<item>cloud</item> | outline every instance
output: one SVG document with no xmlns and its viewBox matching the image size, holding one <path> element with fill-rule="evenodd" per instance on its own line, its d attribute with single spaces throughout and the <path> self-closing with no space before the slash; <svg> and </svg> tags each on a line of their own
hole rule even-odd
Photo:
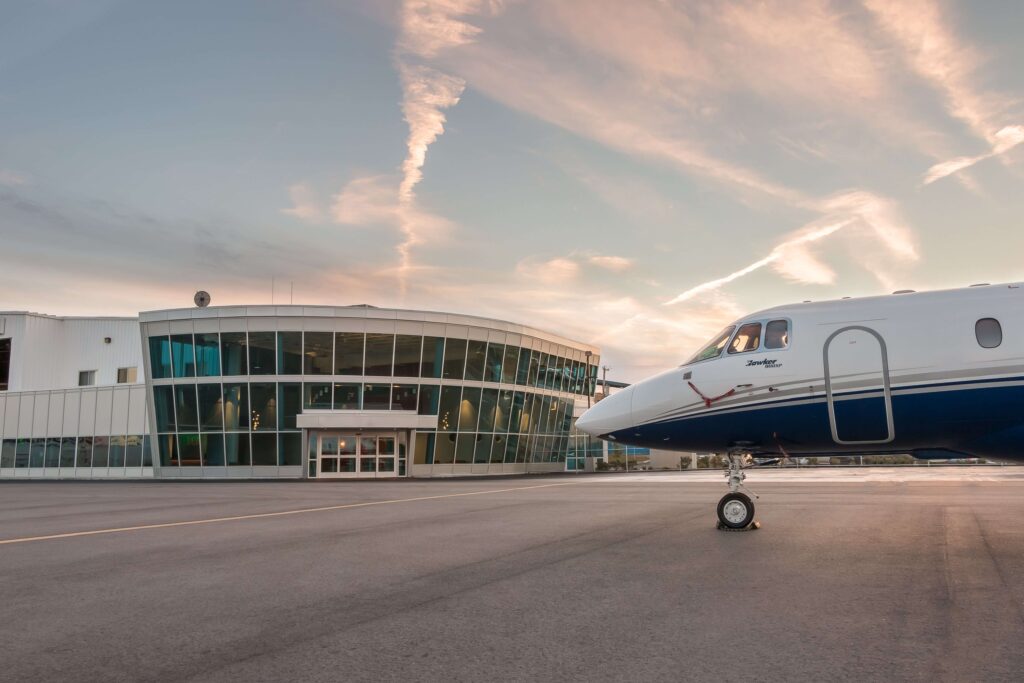
<svg viewBox="0 0 1024 683">
<path fill-rule="evenodd" d="M 516 270 L 518 274 L 536 282 L 540 282 L 549 285 L 564 285 L 576 279 L 580 270 L 579 263 L 569 258 L 557 257 L 545 260 L 538 260 L 534 258 L 524 259 L 517 264 Z"/>
<path fill-rule="evenodd" d="M 396 183 L 393 178 L 383 175 L 376 175 L 356 178 L 348 182 L 333 198 L 331 209 L 331 217 L 337 223 L 356 226 L 364 226 L 378 224 L 397 224 L 399 203 Z"/>
<path fill-rule="evenodd" d="M 308 223 L 318 223 L 323 220 L 324 212 L 312 190 L 303 183 L 297 183 L 289 186 L 288 191 L 293 207 L 282 209 L 282 213 L 293 216 Z"/>
<path fill-rule="evenodd" d="M 472 42 L 479 33 L 480 29 L 460 19 L 460 17 L 478 12 L 484 4 L 479 0 L 405 0 L 402 6 L 400 18 L 401 29 L 398 47 L 400 51 L 426 58 L 434 57 L 443 50 Z"/>
<path fill-rule="evenodd" d="M 1002 155 L 1024 142 L 1024 126 L 1006 126 L 995 133 L 995 138 L 991 152 L 971 157 L 961 157 L 938 163 L 930 167 L 923 178 L 922 184 L 927 185 L 971 167 L 982 161 Z"/>
<path fill-rule="evenodd" d="M 28 177 L 7 169 L 0 168 L 0 185 L 11 187 L 17 187 L 27 185 L 29 181 Z"/>
<path fill-rule="evenodd" d="M 633 260 L 625 257 L 610 255 L 592 255 L 587 259 L 590 264 L 598 267 L 615 272 L 621 272 L 630 269 L 634 264 Z"/>
</svg>

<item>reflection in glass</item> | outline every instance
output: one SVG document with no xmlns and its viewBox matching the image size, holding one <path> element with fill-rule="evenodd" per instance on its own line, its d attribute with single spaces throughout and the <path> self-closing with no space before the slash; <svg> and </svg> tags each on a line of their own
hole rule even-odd
<svg viewBox="0 0 1024 683">
<path fill-rule="evenodd" d="M 492 434 L 477 434 L 474 454 L 473 459 L 474 464 L 487 464 L 490 460 L 490 451 L 492 443 Z"/>
<path fill-rule="evenodd" d="M 417 410 L 417 397 L 418 385 L 396 384 L 392 387 L 391 410 L 404 410 L 413 411 Z"/>
<path fill-rule="evenodd" d="M 282 466 L 302 466 L 301 442 L 302 436 L 301 432 L 294 432 L 292 433 L 283 433 L 279 434 L 279 460 L 278 464 Z"/>
<path fill-rule="evenodd" d="M 277 406 L 276 385 L 272 383 L 251 383 L 250 388 L 251 410 L 251 427 L 253 431 L 275 431 L 277 427 Z M 274 460 L 276 461 L 276 452 Z"/>
<path fill-rule="evenodd" d="M 390 398 L 391 384 L 368 384 L 364 385 L 363 400 L 363 410 L 390 410 Z"/>
<path fill-rule="evenodd" d="M 20 468 L 26 468 L 29 466 L 31 442 L 31 439 L 18 439 L 16 443 L 16 448 L 15 467 Z M 92 444 L 91 437 L 88 437 L 88 460 L 89 464 L 85 466 L 91 466 L 91 454 Z"/>
<path fill-rule="evenodd" d="M 338 446 L 340 455 L 356 455 L 356 447 L 357 437 L 350 435 L 344 435 L 340 437 Z"/>
<path fill-rule="evenodd" d="M 55 468 L 59 466 L 60 446 L 60 440 L 57 438 L 47 438 L 44 443 L 44 466 L 48 468 Z"/>
<path fill-rule="evenodd" d="M 248 431 L 250 422 L 250 413 L 248 397 L 248 385 L 244 383 L 225 383 L 223 393 L 224 417 L 226 431 Z"/>
<path fill-rule="evenodd" d="M 392 437 L 380 437 L 378 440 L 378 455 L 385 456 L 391 456 L 395 455 L 395 439 Z"/>
<path fill-rule="evenodd" d="M 251 446 L 251 456 L 253 466 L 277 466 L 277 434 L 271 433 L 253 433 L 251 436 L 252 441 Z"/>
<path fill-rule="evenodd" d="M 335 374 L 342 375 L 363 375 L 364 333 L 336 333 L 335 346 Z"/>
<path fill-rule="evenodd" d="M 164 467 L 178 466 L 177 449 L 177 442 L 176 435 L 172 434 L 168 434 L 158 436 L 157 441 L 160 461 L 160 465 Z M 81 467 L 82 458 L 81 445 L 82 440 L 80 437 L 79 442 L 79 462 L 78 466 Z"/>
<path fill-rule="evenodd" d="M 419 392 L 418 409 L 418 414 L 423 415 L 438 415 L 438 405 L 440 390 L 439 385 L 431 385 L 425 384 L 420 386 Z"/>
<path fill-rule="evenodd" d="M 459 436 L 455 456 L 455 462 L 461 464 L 471 464 L 473 461 L 473 456 L 476 440 L 480 438 L 478 434 L 470 433 L 460 433 Z"/>
<path fill-rule="evenodd" d="M 391 334 L 373 333 L 366 334 L 365 376 L 383 376 L 388 377 L 392 376 L 395 337 Z"/>
<path fill-rule="evenodd" d="M 339 455 L 339 440 L 337 436 L 322 436 L 320 439 L 320 453 L 323 455 Z"/>
<path fill-rule="evenodd" d="M 490 463 L 503 463 L 506 436 L 499 434 L 494 434 L 492 437 L 492 442 L 490 452 Z"/>
<path fill-rule="evenodd" d="M 528 383 L 530 366 L 531 352 L 529 348 L 521 348 L 517 367 L 516 382 L 517 385 L 525 385 Z"/>
<path fill-rule="evenodd" d="M 527 382 L 530 387 L 539 387 L 538 383 L 540 364 L 541 352 L 538 350 L 533 350 L 530 352 L 529 367 L 529 376 Z"/>
<path fill-rule="evenodd" d="M 201 419 L 201 430 L 206 431 L 223 431 L 224 427 L 223 401 L 221 384 L 201 384 L 197 386 Z"/>
<path fill-rule="evenodd" d="M 169 385 L 153 386 L 154 402 L 154 406 L 158 432 L 171 432 L 176 431 L 176 425 L 174 415 L 174 406 L 173 387 Z"/>
<path fill-rule="evenodd" d="M 65 437 L 61 439 L 59 463 L 59 466 L 63 468 L 73 468 L 75 464 L 76 441 L 75 437 Z M 9 464 L 0 463 L 0 467 L 9 467 L 13 466 L 13 462 Z M 7 443 L 5 440 L 5 447 Z"/>
<path fill-rule="evenodd" d="M 301 412 L 302 398 L 302 385 L 298 383 L 282 383 L 278 383 L 278 424 L 280 430 L 297 430 L 296 416 Z"/>
<path fill-rule="evenodd" d="M 502 383 L 511 384 L 515 383 L 516 377 L 516 373 L 519 355 L 519 347 L 509 345 L 505 347 L 504 356 L 502 367 L 501 380 Z"/>
<path fill-rule="evenodd" d="M 487 349 L 485 381 L 497 383 L 501 381 L 502 375 L 502 366 L 505 349 L 505 345 L 490 343 Z"/>
<path fill-rule="evenodd" d="M 246 332 L 223 332 L 221 336 L 221 352 L 222 374 L 226 376 L 236 376 L 248 374 L 248 361 Z"/>
<path fill-rule="evenodd" d="M 205 434 L 201 436 L 201 444 L 203 463 L 204 466 L 224 466 L 225 462 L 224 441 L 222 434 Z"/>
<path fill-rule="evenodd" d="M 201 451 L 199 434 L 178 434 L 179 460 L 182 467 L 190 466 L 201 467 Z"/>
<path fill-rule="evenodd" d="M 395 345 L 394 376 L 399 377 L 415 377 L 419 376 L 422 337 L 418 336 L 406 335 L 397 335 Z"/>
<path fill-rule="evenodd" d="M 442 386 L 439 410 L 438 431 L 457 431 L 459 422 L 461 395 L 462 390 L 460 386 Z"/>
<path fill-rule="evenodd" d="M 274 332 L 248 332 L 248 345 L 250 375 L 269 375 L 276 374 L 276 336 Z"/>
<path fill-rule="evenodd" d="M 195 377 L 195 361 L 192 334 L 179 334 L 171 336 L 171 353 L 173 369 L 175 377 Z"/>
<path fill-rule="evenodd" d="M 149 338 L 150 364 L 151 375 L 153 379 L 172 378 L 172 369 L 169 337 L 165 336 Z"/>
<path fill-rule="evenodd" d="M 112 468 L 122 468 L 125 463 L 125 458 L 126 440 L 124 436 L 112 436 L 110 440 L 109 455 L 109 466 Z"/>
<path fill-rule="evenodd" d="M 492 432 L 495 428 L 495 421 L 498 396 L 498 389 L 484 389 L 482 393 L 480 408 L 480 414 L 478 430 L 482 432 Z"/>
<path fill-rule="evenodd" d="M 219 337 L 218 333 L 200 333 L 195 335 L 196 375 L 206 377 L 217 376 L 221 374 L 220 368 Z"/>
<path fill-rule="evenodd" d="M 443 370 L 443 378 L 463 380 L 467 348 L 467 340 L 463 339 L 454 339 L 448 338 L 445 343 Z"/>
<path fill-rule="evenodd" d="M 352 457 L 344 457 L 339 459 L 338 472 L 343 473 L 356 473 L 356 458 Z"/>
<path fill-rule="evenodd" d="M 13 439 L 4 439 L 0 445 L 0 468 L 10 468 L 14 467 L 15 459 L 16 441 Z"/>
<path fill-rule="evenodd" d="M 128 467 L 138 467 L 142 465 L 143 455 L 143 446 L 144 440 L 142 436 L 126 436 L 125 457 L 125 465 Z"/>
<path fill-rule="evenodd" d="M 486 357 L 486 342 L 471 340 L 468 343 L 465 373 L 465 380 L 478 381 L 483 380 Z"/>
<path fill-rule="evenodd" d="M 426 378 L 440 378 L 442 374 L 442 370 L 444 346 L 444 339 L 440 337 L 427 336 L 423 338 L 423 347 L 421 361 L 420 376 Z"/>
<path fill-rule="evenodd" d="M 278 332 L 278 374 L 285 375 L 301 375 L 303 362 L 302 357 L 302 332 Z"/>
<path fill-rule="evenodd" d="M 453 464 L 455 456 L 455 447 L 457 434 L 453 432 L 448 433 L 438 433 L 435 441 L 434 464 Z"/>
<path fill-rule="evenodd" d="M 303 409 L 315 409 L 330 410 L 332 407 L 332 397 L 331 393 L 332 385 L 328 383 L 304 383 Z"/>
<path fill-rule="evenodd" d="M 304 339 L 303 370 L 306 375 L 331 375 L 334 357 L 333 345 L 334 339 L 334 334 L 330 332 L 304 332 Z"/>
<path fill-rule="evenodd" d="M 362 385 L 358 383 L 339 383 L 334 385 L 334 410 L 359 410 L 362 406 Z"/>
<path fill-rule="evenodd" d="M 373 436 L 364 436 L 359 438 L 360 444 L 359 446 L 361 455 L 377 455 L 377 439 Z"/>
<path fill-rule="evenodd" d="M 177 421 L 177 429 L 184 431 L 193 431 L 198 430 L 198 421 L 196 387 L 193 383 L 188 385 L 175 385 L 174 389 L 175 397 L 175 409 Z"/>
<path fill-rule="evenodd" d="M 464 387 L 462 397 L 460 418 L 459 419 L 459 431 L 476 431 L 480 405 L 481 393 L 481 389 L 476 387 Z"/>
</svg>

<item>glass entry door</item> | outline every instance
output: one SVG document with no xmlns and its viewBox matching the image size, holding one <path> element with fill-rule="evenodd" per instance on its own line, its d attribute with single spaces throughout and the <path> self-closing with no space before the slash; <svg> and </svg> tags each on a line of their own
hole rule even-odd
<svg viewBox="0 0 1024 683">
<path fill-rule="evenodd" d="M 317 476 L 323 478 L 357 477 L 362 478 L 384 478 L 397 476 L 400 468 L 398 463 L 397 434 L 393 432 L 387 432 L 376 434 L 338 432 L 340 433 L 322 433 L 318 435 L 319 442 Z"/>
</svg>

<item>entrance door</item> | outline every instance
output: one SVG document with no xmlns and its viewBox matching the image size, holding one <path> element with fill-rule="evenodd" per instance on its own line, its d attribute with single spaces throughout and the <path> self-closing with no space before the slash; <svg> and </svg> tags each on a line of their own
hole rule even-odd
<svg viewBox="0 0 1024 683">
<path fill-rule="evenodd" d="M 342 432 L 338 433 L 322 433 L 317 437 L 312 436 L 309 438 L 319 438 L 319 453 L 317 476 L 323 478 L 384 478 L 397 476 L 399 469 L 396 462 L 396 434 L 392 432 L 377 434 Z"/>
<path fill-rule="evenodd" d="M 825 342 L 823 353 L 825 385 L 831 431 L 834 442 L 846 445 L 890 443 L 895 438 L 892 412 L 890 380 L 886 345 L 879 332 L 863 326 L 851 326 L 835 331 Z"/>
</svg>

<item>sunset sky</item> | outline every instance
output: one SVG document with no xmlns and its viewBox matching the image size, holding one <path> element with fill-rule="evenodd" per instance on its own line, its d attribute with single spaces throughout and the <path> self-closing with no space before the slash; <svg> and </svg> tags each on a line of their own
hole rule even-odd
<svg viewBox="0 0 1024 683">
<path fill-rule="evenodd" d="M 479 314 L 533 325 L 601 346 L 611 379 L 632 381 L 679 363 L 722 325 L 754 309 L 797 301 L 1024 279 L 1024 40 L 1024 4 L 874 0 L 858 2 L 695 2 L 595 0 L 450 0 L 132 1 L 0 0 L 0 309 L 63 314 L 119 314 L 190 305 L 195 289 L 210 290 L 214 305 L 272 302 L 287 303 L 293 285 L 295 303 L 397 306 Z"/>
</svg>

